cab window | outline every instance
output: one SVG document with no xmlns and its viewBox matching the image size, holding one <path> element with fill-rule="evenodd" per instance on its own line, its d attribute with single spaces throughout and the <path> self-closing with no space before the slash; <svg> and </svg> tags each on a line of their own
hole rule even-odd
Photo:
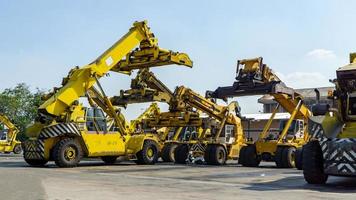
<svg viewBox="0 0 356 200">
<path fill-rule="evenodd" d="M 5 130 L 1 130 L 0 133 L 0 140 L 2 141 L 6 141 L 7 139 L 8 130 L 4 129 Z"/>
<path fill-rule="evenodd" d="M 97 130 L 95 128 L 94 122 L 95 124 L 94 117 L 94 109 L 92 108 L 88 108 L 86 114 L 86 122 L 87 130 L 89 131 L 93 131 Z"/>
<path fill-rule="evenodd" d="M 103 132 L 101 131 L 107 132 L 107 128 L 106 119 L 104 114 L 102 110 L 97 108 L 88 108 L 87 111 L 86 116 L 86 120 L 87 130 L 90 131 L 96 131 Z"/>
<path fill-rule="evenodd" d="M 0 124 L 0 141 L 7 141 L 9 136 L 9 130 L 7 126 L 3 124 Z"/>
<path fill-rule="evenodd" d="M 348 108 L 348 115 L 356 115 L 356 97 L 349 97 Z"/>
<path fill-rule="evenodd" d="M 99 131 L 103 131 L 106 132 L 107 130 L 106 122 L 106 118 L 102 110 L 100 109 L 94 109 L 94 112 L 95 120 L 98 126 Z"/>
<path fill-rule="evenodd" d="M 290 127 L 289 128 L 287 132 L 289 134 L 293 134 L 295 132 L 296 124 L 296 120 L 293 120 Z M 288 121 L 289 120 L 282 120 L 280 123 L 280 131 L 281 133 L 284 129 Z"/>
</svg>

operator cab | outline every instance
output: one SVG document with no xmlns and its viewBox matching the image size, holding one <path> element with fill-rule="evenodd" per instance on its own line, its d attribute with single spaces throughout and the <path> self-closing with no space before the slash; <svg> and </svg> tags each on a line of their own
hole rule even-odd
<svg viewBox="0 0 356 200">
<path fill-rule="evenodd" d="M 223 129 L 221 135 L 220 133 L 220 138 L 219 140 L 223 143 L 232 144 L 235 140 L 235 126 L 233 125 L 225 125 Z"/>
<path fill-rule="evenodd" d="M 0 127 L 0 142 L 7 142 L 9 137 L 9 129 L 3 124 L 1 124 Z"/>
<path fill-rule="evenodd" d="M 290 126 L 287 131 L 286 138 L 287 139 L 289 140 L 295 138 L 303 138 L 304 136 L 304 121 L 302 120 L 296 119 L 298 120 L 293 120 Z M 273 132 L 269 134 L 266 138 L 267 141 L 278 140 L 284 129 L 287 124 L 288 120 L 286 119 L 282 120 L 281 120 L 279 124 L 279 127 L 276 132 Z"/>
<path fill-rule="evenodd" d="M 8 139 L 8 129 L 3 129 L 5 130 L 1 130 L 0 133 L 0 141 L 7 141 Z"/>
<path fill-rule="evenodd" d="M 286 136 L 287 139 L 291 139 L 295 137 L 296 138 L 302 138 L 304 135 L 304 124 L 303 120 L 293 120 L 293 121 L 288 130 Z M 288 120 L 281 120 L 279 129 L 281 134 L 287 124 Z"/>
<path fill-rule="evenodd" d="M 340 68 L 336 71 L 337 79 L 333 82 L 337 83 L 336 88 L 337 88 L 335 92 L 336 96 L 336 97 L 340 98 L 341 102 L 342 113 L 344 120 L 352 120 L 352 121 L 356 120 L 356 78 L 355 80 L 356 74 L 356 60 L 355 58 L 356 54 L 351 54 L 350 59 L 350 64 Z"/>
<path fill-rule="evenodd" d="M 86 122 L 87 130 L 89 131 L 102 132 L 106 132 L 108 131 L 107 124 L 107 120 L 103 111 L 99 108 L 98 108 L 90 107 L 92 108 L 87 108 L 86 113 Z"/>
</svg>

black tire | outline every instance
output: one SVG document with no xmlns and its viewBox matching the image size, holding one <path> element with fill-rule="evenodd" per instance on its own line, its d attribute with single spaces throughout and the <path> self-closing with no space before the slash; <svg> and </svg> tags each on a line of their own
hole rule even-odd
<svg viewBox="0 0 356 200">
<path fill-rule="evenodd" d="M 319 142 L 317 141 L 311 141 L 309 142 L 303 146 L 303 170 L 304 178 L 308 184 L 323 184 L 327 183 L 328 175 L 324 173 L 324 169 L 323 167 L 324 161 L 321 148 Z"/>
<path fill-rule="evenodd" d="M 245 158 L 245 154 L 247 146 L 243 146 L 240 150 L 239 154 L 238 163 L 239 164 L 243 165 L 244 167 L 245 165 L 245 161 L 246 163 Z"/>
<path fill-rule="evenodd" d="M 258 167 L 261 161 L 261 157 L 257 155 L 256 146 L 254 145 L 248 145 L 246 148 L 245 153 L 244 151 L 245 156 L 243 158 L 245 164 L 242 166 L 251 167 Z"/>
<path fill-rule="evenodd" d="M 161 157 L 164 162 L 174 162 L 174 152 L 176 148 L 179 145 L 172 143 L 168 143 L 170 144 L 167 144 L 163 147 L 162 152 L 162 153 Z"/>
<path fill-rule="evenodd" d="M 57 166 L 63 168 L 69 168 L 76 167 L 79 163 L 82 158 L 83 154 L 82 149 L 79 143 L 73 138 L 66 138 L 59 141 L 58 141 L 53 150 L 53 158 Z"/>
<path fill-rule="evenodd" d="M 205 162 L 209 165 L 222 165 L 226 164 L 227 156 L 227 155 L 226 151 L 224 147 L 220 145 L 208 145 L 208 147 L 205 152 L 204 156 Z"/>
<path fill-rule="evenodd" d="M 15 145 L 15 146 L 13 150 L 13 153 L 16 154 L 21 154 L 22 152 L 22 148 L 20 144 L 19 144 Z"/>
<path fill-rule="evenodd" d="M 117 160 L 117 156 L 105 156 L 101 157 L 102 161 L 106 164 L 111 165 L 115 164 Z"/>
<path fill-rule="evenodd" d="M 188 157 L 189 151 L 189 146 L 185 144 L 181 144 L 177 146 L 174 152 L 174 160 L 175 160 L 174 162 L 178 164 L 186 164 L 186 161 Z"/>
<path fill-rule="evenodd" d="M 302 170 L 303 168 L 302 169 L 303 165 L 303 158 L 302 160 L 303 152 L 303 148 L 298 148 L 295 153 L 295 166 L 298 170 Z"/>
<path fill-rule="evenodd" d="M 149 140 L 144 141 L 144 142 L 142 150 L 139 151 L 136 155 L 137 159 L 135 162 L 140 165 L 152 165 L 156 163 L 157 163 L 158 159 L 159 155 L 158 157 L 159 152 L 157 144 L 154 141 L 150 140 Z"/>
<path fill-rule="evenodd" d="M 285 146 L 287 147 L 284 147 L 282 154 L 283 154 L 282 157 L 282 164 L 283 168 L 295 168 L 295 153 L 296 149 L 295 147 L 291 147 Z"/>
<path fill-rule="evenodd" d="M 31 166 L 32 167 L 41 167 L 45 166 L 48 162 L 47 160 L 43 160 L 31 159 L 26 159 L 25 157 L 25 162 Z"/>
<path fill-rule="evenodd" d="M 212 149 L 213 145 L 207 145 L 205 149 L 204 158 L 204 162 L 207 163 L 207 164 L 212 162 L 211 159 L 210 155 L 211 147 Z"/>
<path fill-rule="evenodd" d="M 285 148 L 283 146 L 279 146 L 279 148 L 278 146 L 275 154 L 275 157 L 274 157 L 277 168 L 284 168 L 283 162 L 283 158 L 284 154 L 283 153 Z"/>
</svg>

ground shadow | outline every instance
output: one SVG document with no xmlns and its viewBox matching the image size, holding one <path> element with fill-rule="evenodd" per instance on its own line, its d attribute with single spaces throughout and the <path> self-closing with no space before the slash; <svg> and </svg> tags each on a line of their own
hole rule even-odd
<svg viewBox="0 0 356 200">
<path fill-rule="evenodd" d="M 99 159 L 83 159 L 76 168 L 82 170 L 86 170 L 90 173 L 114 173 L 137 172 L 141 172 L 146 171 L 144 172 L 156 171 L 160 170 L 161 171 L 167 171 L 187 168 L 190 166 L 186 165 L 176 165 L 173 163 L 165 163 L 161 162 L 154 165 L 138 165 L 132 161 L 119 161 L 114 164 L 109 165 L 105 163 Z M 29 165 L 23 160 L 17 160 L 19 159 L 14 160 L 8 159 L 10 160 L 0 160 L 0 168 L 32 168 L 41 169 L 58 168 L 53 161 L 48 162 L 45 166 L 38 167 L 34 167 Z M 95 169 L 95 167 L 104 167 L 107 166 L 117 166 L 117 168 L 107 168 L 105 169 L 101 168 Z M 128 169 L 126 168 L 120 168 L 120 166 L 133 166 Z M 66 168 L 61 168 L 64 169 Z"/>
<path fill-rule="evenodd" d="M 356 178 L 348 177 L 329 177 L 327 184 L 323 185 L 312 185 L 306 183 L 303 176 L 296 176 L 292 177 L 288 177 L 273 181 L 266 182 L 260 183 L 252 183 L 247 187 L 241 188 L 246 190 L 263 191 L 269 191 L 290 190 L 306 190 L 322 192 L 339 193 L 356 193 Z M 291 174 L 289 173 L 283 173 L 286 174 Z"/>
</svg>

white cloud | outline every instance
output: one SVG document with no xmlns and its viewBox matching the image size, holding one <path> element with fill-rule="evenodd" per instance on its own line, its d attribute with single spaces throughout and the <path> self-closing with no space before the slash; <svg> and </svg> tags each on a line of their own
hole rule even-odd
<svg viewBox="0 0 356 200">
<path fill-rule="evenodd" d="M 285 82 L 287 86 L 294 88 L 310 88 L 319 87 L 332 86 L 328 81 L 329 79 L 322 74 L 318 72 L 295 72 L 288 74 L 277 73 L 278 77 L 283 81 Z"/>
<path fill-rule="evenodd" d="M 322 49 L 315 49 L 307 53 L 307 56 L 322 60 L 327 59 L 337 58 L 336 57 L 336 56 L 334 52 L 330 50 Z"/>
</svg>

